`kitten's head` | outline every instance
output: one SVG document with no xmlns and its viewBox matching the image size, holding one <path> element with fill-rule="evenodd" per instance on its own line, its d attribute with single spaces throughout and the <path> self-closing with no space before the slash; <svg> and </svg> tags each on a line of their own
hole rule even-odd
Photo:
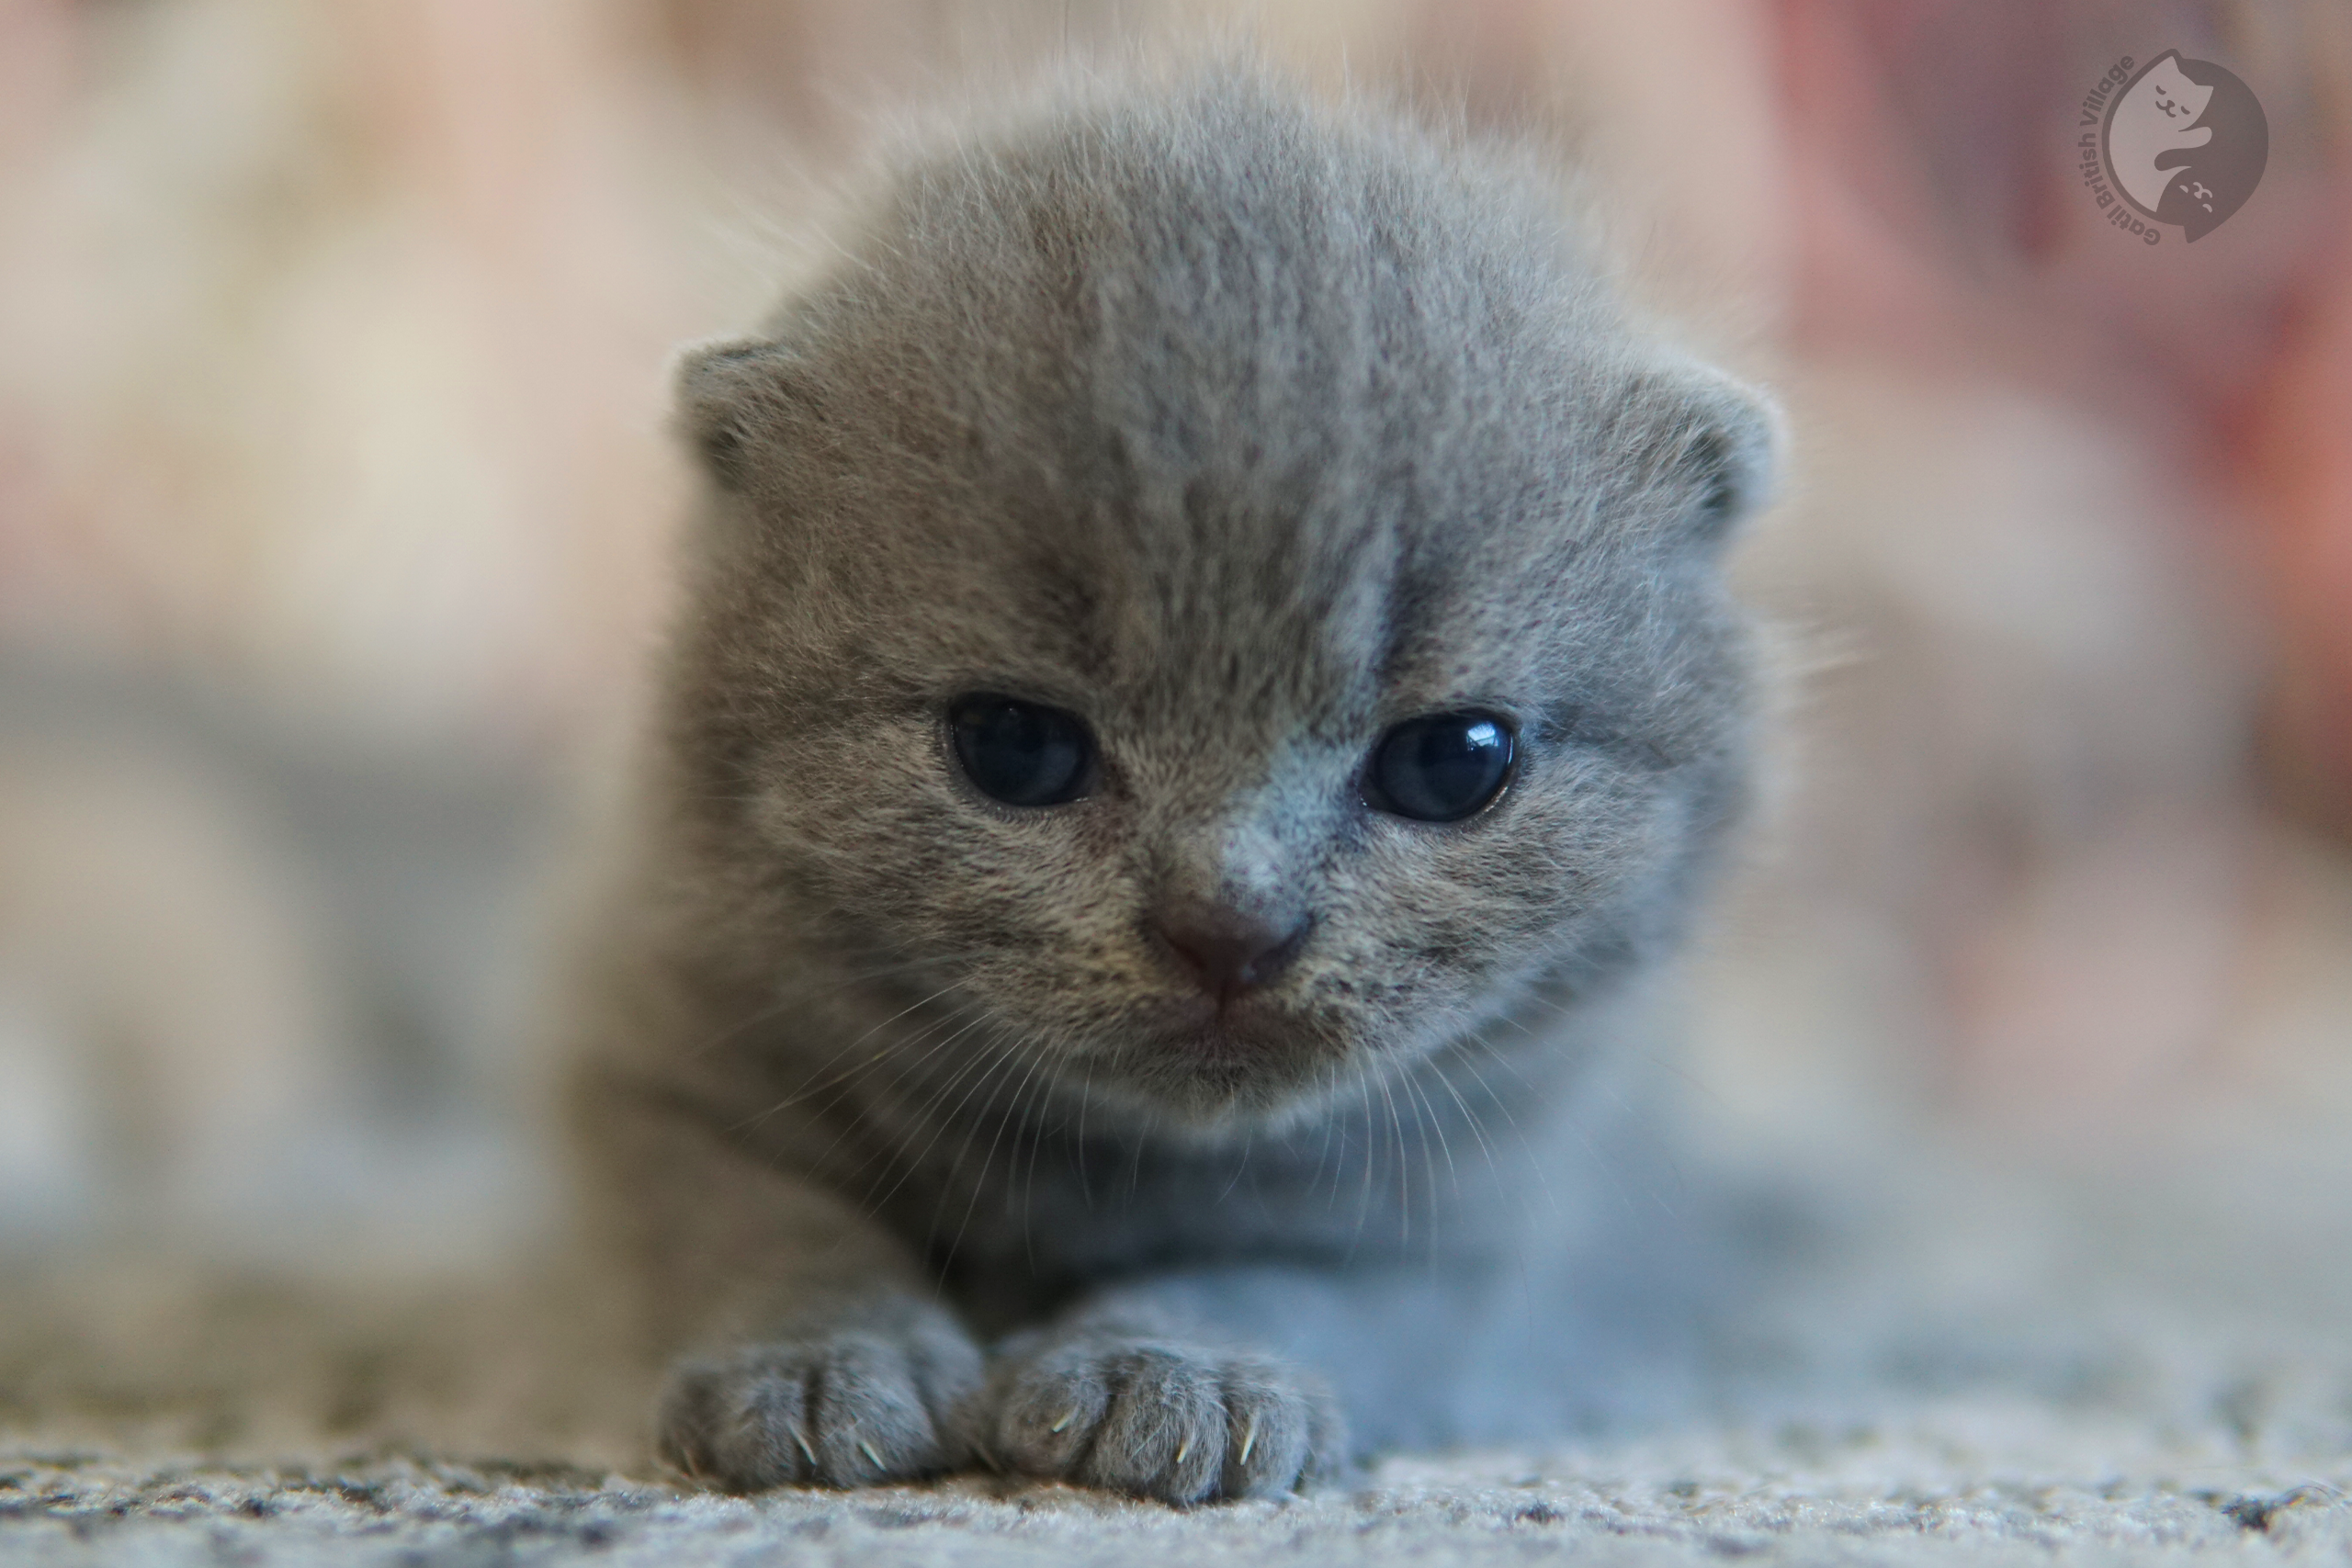
<svg viewBox="0 0 2352 1568">
<path fill-rule="evenodd" d="M 1526 992 L 1597 987 L 1670 934 L 1741 788 L 1745 644 L 1717 570 L 1718 544 L 1765 480 L 1770 422 L 1735 383 L 1642 345 L 1573 254 L 1534 184 L 1382 122 L 1340 119 L 1250 79 L 1079 115 L 909 171 L 848 268 L 786 311 L 770 337 L 703 352 L 684 370 L 685 419 L 716 479 L 695 595 L 673 674 L 673 730 L 701 854 L 729 872 L 753 945 L 770 907 L 843 975 L 911 965 L 869 986 L 877 1018 L 934 991 L 988 1042 L 1014 1043 L 1042 1077 L 1193 1125 L 1269 1119 L 1487 1021 Z M 812 962 L 777 931 L 779 973 Z"/>
</svg>

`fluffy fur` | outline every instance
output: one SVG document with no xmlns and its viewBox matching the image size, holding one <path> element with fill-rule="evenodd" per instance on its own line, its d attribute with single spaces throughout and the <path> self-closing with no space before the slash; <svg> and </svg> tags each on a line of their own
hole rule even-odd
<svg viewBox="0 0 2352 1568">
<path fill-rule="evenodd" d="M 983 1461 L 1182 1502 L 1283 1492 L 1374 1446 L 1556 1423 L 1567 1393 L 1521 1363 L 1505 1320 L 1564 1314 L 1622 1265 L 1566 1235 L 1610 1174 L 1573 1167 L 1593 1085 L 1635 1047 L 1645 974 L 1672 944 L 1742 796 L 1748 680 L 1743 626 L 1716 570 L 1720 541 L 1765 480 L 1771 424 L 1751 395 L 1630 329 L 1539 183 L 1512 163 L 1363 110 L 1326 109 L 1250 70 L 1220 70 L 1174 86 L 1091 97 L 902 170 L 838 269 L 753 339 L 694 354 L 682 375 L 684 422 L 711 473 L 644 775 L 642 832 L 582 983 L 582 1145 L 673 1374 L 660 1438 L 674 1463 L 727 1485 L 857 1484 Z M 1368 750 L 1398 719 L 1475 705 L 1518 726 L 1518 772 L 1487 811 L 1444 827 L 1374 812 L 1358 784 Z M 1073 805 L 1023 812 L 987 801 L 958 773 L 942 716 L 972 690 L 1007 693 L 1080 714 L 1102 749 L 1099 786 Z M 1305 945 L 1275 981 L 1216 1009 L 1154 934 L 1157 912 L 1182 904 L 1306 924 Z"/>
</svg>

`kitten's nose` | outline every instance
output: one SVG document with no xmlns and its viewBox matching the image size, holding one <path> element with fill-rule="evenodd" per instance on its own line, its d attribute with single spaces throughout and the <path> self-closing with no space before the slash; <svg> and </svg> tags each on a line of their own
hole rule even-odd
<svg viewBox="0 0 2352 1568">
<path fill-rule="evenodd" d="M 1220 902 L 1190 899 L 1172 902 L 1159 911 L 1152 927 L 1178 962 L 1211 995 L 1223 1003 L 1243 990 L 1269 983 L 1298 954 L 1311 922 L 1302 914 L 1285 924 Z"/>
</svg>

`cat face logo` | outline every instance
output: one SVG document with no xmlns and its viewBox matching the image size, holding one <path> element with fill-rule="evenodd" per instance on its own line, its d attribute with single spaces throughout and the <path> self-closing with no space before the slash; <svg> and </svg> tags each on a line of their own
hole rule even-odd
<svg viewBox="0 0 2352 1568">
<path fill-rule="evenodd" d="M 2098 139 L 2105 173 L 2115 193 L 2144 218 L 2182 228 L 2192 243 L 2233 215 L 2253 193 L 2266 167 L 2268 140 L 2267 119 L 2254 94 L 2237 75 L 2210 62 L 2188 60 L 2173 50 L 2148 62 L 2109 96 Z"/>
</svg>

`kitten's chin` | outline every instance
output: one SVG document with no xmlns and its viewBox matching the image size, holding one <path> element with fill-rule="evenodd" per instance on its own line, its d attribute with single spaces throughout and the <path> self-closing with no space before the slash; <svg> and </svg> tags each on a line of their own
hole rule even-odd
<svg viewBox="0 0 2352 1568">
<path fill-rule="evenodd" d="M 1331 1032 L 1267 1008 L 1249 1006 L 1223 1013 L 1183 1006 L 1154 1020 L 1121 1042 L 1115 1055 L 1122 1094 L 1155 1118 L 1207 1135 L 1265 1129 L 1296 1118 L 1327 1098 L 1333 1085 L 1346 1077 L 1351 1047 Z"/>
</svg>

